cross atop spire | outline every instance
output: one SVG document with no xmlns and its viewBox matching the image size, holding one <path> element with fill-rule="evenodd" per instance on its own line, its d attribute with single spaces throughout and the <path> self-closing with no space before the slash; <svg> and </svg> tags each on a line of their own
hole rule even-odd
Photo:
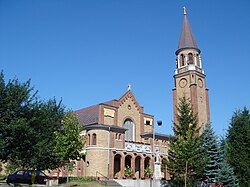
<svg viewBox="0 0 250 187">
<path fill-rule="evenodd" d="M 190 25 L 188 20 L 187 13 L 187 9 L 184 5 L 183 10 L 184 18 L 182 26 L 181 34 L 178 48 L 177 52 L 179 52 L 179 50 L 187 48 L 198 49 L 196 50 L 200 51 L 197 44 L 195 39 L 192 33 Z"/>
<path fill-rule="evenodd" d="M 187 10 L 185 6 L 183 8 L 183 14 L 186 15 L 187 15 Z"/>
<path fill-rule="evenodd" d="M 127 91 L 131 91 L 131 84 L 129 82 L 127 89 Z"/>
</svg>

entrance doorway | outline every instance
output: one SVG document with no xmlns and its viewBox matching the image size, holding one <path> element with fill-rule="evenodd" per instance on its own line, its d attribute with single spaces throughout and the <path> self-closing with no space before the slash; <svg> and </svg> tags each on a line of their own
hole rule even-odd
<svg viewBox="0 0 250 187">
<path fill-rule="evenodd" d="M 140 178 L 141 176 L 141 166 L 140 168 L 141 164 L 141 157 L 139 156 L 137 156 L 135 160 L 135 176 L 136 178 Z"/>
<path fill-rule="evenodd" d="M 114 178 L 119 178 L 121 173 L 120 170 L 121 172 L 121 155 L 117 154 L 116 156 L 115 154 L 114 161 Z"/>
</svg>

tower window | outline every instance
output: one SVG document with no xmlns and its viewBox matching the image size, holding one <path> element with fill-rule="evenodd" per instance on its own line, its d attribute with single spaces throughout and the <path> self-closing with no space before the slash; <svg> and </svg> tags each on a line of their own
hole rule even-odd
<svg viewBox="0 0 250 187">
<path fill-rule="evenodd" d="M 189 52 L 188 57 L 189 64 L 193 64 L 194 63 L 193 56 L 193 55 L 194 54 L 190 53 Z"/>
<path fill-rule="evenodd" d="M 92 145 L 96 145 L 96 134 L 93 134 L 92 137 Z"/>
<path fill-rule="evenodd" d="M 200 62 L 198 53 L 196 56 L 197 66 L 200 67 Z"/>
<path fill-rule="evenodd" d="M 150 125 L 150 121 L 148 120 L 146 120 L 146 125 Z"/>
<path fill-rule="evenodd" d="M 183 54 L 180 55 L 180 60 L 181 64 L 180 62 L 181 66 L 183 66 L 185 65 L 185 58 Z"/>
</svg>

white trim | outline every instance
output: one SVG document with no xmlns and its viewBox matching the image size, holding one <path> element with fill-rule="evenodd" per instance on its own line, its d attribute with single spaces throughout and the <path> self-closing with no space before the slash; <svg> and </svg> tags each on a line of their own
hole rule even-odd
<svg viewBox="0 0 250 187">
<path fill-rule="evenodd" d="M 140 153 L 144 154 L 141 152 L 133 151 L 129 151 L 125 149 L 119 149 L 113 148 L 99 147 L 90 147 L 86 148 L 86 151 L 91 150 L 95 151 L 93 150 L 112 150 L 117 151 L 128 152 L 132 153 L 130 152 L 135 153 Z M 143 153 L 146 154 L 153 154 L 153 152 L 146 152 L 148 153 Z M 164 153 L 160 153 L 160 155 L 164 155 L 166 156 L 168 155 Z"/>
</svg>

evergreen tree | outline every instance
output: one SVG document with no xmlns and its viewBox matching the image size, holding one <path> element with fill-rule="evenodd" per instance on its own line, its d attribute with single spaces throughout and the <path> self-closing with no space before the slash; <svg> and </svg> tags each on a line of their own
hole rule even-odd
<svg viewBox="0 0 250 187">
<path fill-rule="evenodd" d="M 201 140 L 198 133 L 196 115 L 193 114 L 191 106 L 189 100 L 184 97 L 180 99 L 177 109 L 178 110 L 177 121 L 174 125 L 174 132 L 175 136 L 170 143 L 169 154 L 169 161 L 167 162 L 168 170 L 175 185 L 184 185 L 185 178 L 187 181 L 187 186 L 193 186 L 198 179 L 200 179 L 203 172 L 205 161 L 204 156 L 204 152 L 201 148 Z"/>
<path fill-rule="evenodd" d="M 180 136 L 185 137 L 188 130 L 191 130 L 192 135 L 199 132 L 199 130 L 197 127 L 197 115 L 193 113 L 192 107 L 191 106 L 189 98 L 188 100 L 185 96 L 181 98 L 177 107 L 177 122 L 174 122 L 173 130 L 175 136 Z"/>
<path fill-rule="evenodd" d="M 217 140 L 214 132 L 210 124 L 207 124 L 202 135 L 202 145 L 203 149 L 206 154 L 205 161 L 206 159 L 206 163 L 204 171 L 204 178 L 205 176 L 208 180 L 210 184 L 211 183 L 217 179 L 218 179 L 219 165 L 219 149 Z"/>
<path fill-rule="evenodd" d="M 239 185 L 242 187 L 246 187 L 250 186 L 250 132 L 250 114 L 248 109 L 244 108 L 243 110 L 236 111 L 233 115 L 231 119 L 230 125 L 226 139 L 228 145 L 227 154 L 227 158 L 228 162 L 233 168 L 234 172 L 236 175 L 239 181 Z"/>
<path fill-rule="evenodd" d="M 228 164 L 226 159 L 227 149 L 227 145 L 224 139 L 222 140 L 221 140 L 219 152 L 219 170 L 218 177 L 217 181 L 218 181 L 223 184 L 224 187 L 237 187 L 239 186 L 237 178 L 234 173 L 233 168 Z"/>
</svg>

